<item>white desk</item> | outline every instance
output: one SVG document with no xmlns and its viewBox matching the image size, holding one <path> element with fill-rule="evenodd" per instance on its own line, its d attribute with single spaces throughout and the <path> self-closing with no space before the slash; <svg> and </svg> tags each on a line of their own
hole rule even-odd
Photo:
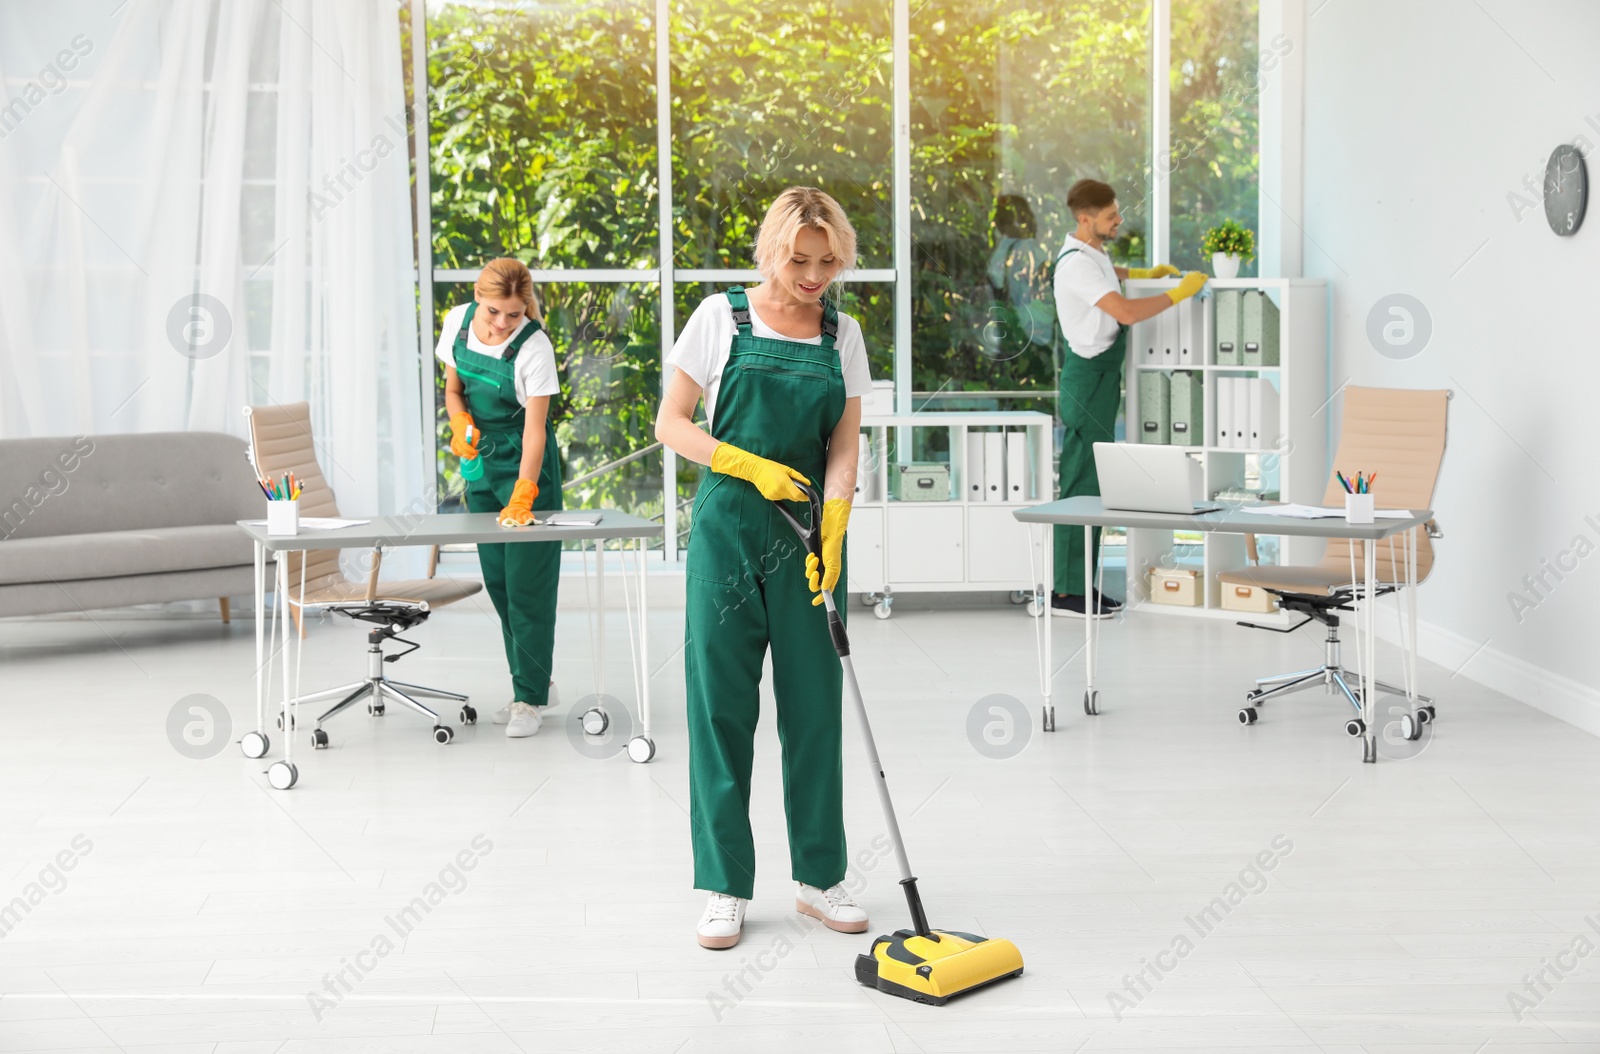
<svg viewBox="0 0 1600 1054">
<path fill-rule="evenodd" d="M 647 603 L 646 542 L 663 534 L 662 526 L 629 514 L 611 510 L 589 510 L 602 512 L 599 523 L 592 526 L 556 526 L 541 524 L 517 528 L 502 528 L 493 513 L 438 514 L 373 517 L 361 524 L 333 530 L 303 529 L 295 536 L 269 536 L 263 523 L 238 520 L 238 526 L 253 539 L 255 549 L 256 729 L 240 741 L 247 757 L 264 757 L 269 747 L 265 724 L 266 687 L 262 676 L 270 661 L 264 650 L 265 554 L 272 553 L 276 563 L 275 589 L 284 609 L 281 656 L 284 689 L 280 722 L 285 734 L 283 758 L 269 769 L 269 781 L 277 790 L 292 787 L 299 777 L 292 760 L 295 700 L 291 686 L 291 622 L 286 607 L 304 602 L 304 561 L 299 593 L 291 598 L 286 554 L 316 550 L 359 548 L 364 549 L 468 543 L 558 543 L 571 540 L 603 542 L 608 539 L 632 539 L 637 574 L 639 606 L 638 625 L 639 704 L 643 729 L 628 744 L 628 757 L 643 764 L 655 756 L 650 724 Z"/>
<path fill-rule="evenodd" d="M 1406 660 L 1413 675 L 1407 678 L 1408 700 L 1415 709 L 1416 617 L 1414 590 L 1416 579 L 1416 551 L 1411 530 L 1432 520 L 1432 510 L 1413 511 L 1405 518 L 1380 519 L 1371 525 L 1350 524 L 1342 518 L 1300 519 L 1264 515 L 1237 507 L 1200 515 L 1106 510 L 1099 496 L 1076 496 L 1015 512 L 1018 521 L 1046 526 L 1046 535 L 1053 526 L 1080 526 L 1084 529 L 1086 590 L 1095 584 L 1092 531 L 1095 526 L 1352 539 L 1372 543 L 1405 531 L 1405 588 L 1412 594 L 1409 609 L 1410 632 Z M 1364 566 L 1357 594 L 1361 687 L 1363 762 L 1377 761 L 1375 706 L 1376 545 L 1363 545 Z M 1084 618 L 1084 648 L 1086 663 L 1085 714 L 1098 714 L 1099 694 L 1095 681 L 1099 619 Z M 1043 724 L 1045 731 L 1054 731 L 1051 632 L 1046 624 L 1042 640 Z M 1042 588 L 1048 592 L 1053 581 L 1053 546 L 1047 544 Z"/>
</svg>

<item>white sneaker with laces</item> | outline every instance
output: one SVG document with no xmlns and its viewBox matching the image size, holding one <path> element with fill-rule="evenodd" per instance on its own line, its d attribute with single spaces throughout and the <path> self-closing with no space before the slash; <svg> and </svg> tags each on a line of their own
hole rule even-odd
<svg viewBox="0 0 1600 1054">
<path fill-rule="evenodd" d="M 868 915 L 839 884 L 824 890 L 798 882 L 796 909 L 800 912 L 822 921 L 825 926 L 837 932 L 850 933 L 864 933 L 868 927 Z"/>
<path fill-rule="evenodd" d="M 538 708 L 519 701 L 509 705 L 510 716 L 506 728 L 506 737 L 511 738 L 526 738 L 537 734 L 541 728 L 542 718 Z"/>
<path fill-rule="evenodd" d="M 510 720 L 513 713 L 512 709 L 513 701 L 492 714 L 492 722 L 497 725 L 506 725 Z M 560 701 L 558 691 L 552 679 L 550 684 L 548 704 L 546 709 L 558 706 Z"/>
<path fill-rule="evenodd" d="M 697 927 L 697 940 L 702 947 L 710 949 L 725 949 L 733 947 L 740 939 L 748 900 L 714 892 L 709 898 L 706 909 Z"/>
</svg>

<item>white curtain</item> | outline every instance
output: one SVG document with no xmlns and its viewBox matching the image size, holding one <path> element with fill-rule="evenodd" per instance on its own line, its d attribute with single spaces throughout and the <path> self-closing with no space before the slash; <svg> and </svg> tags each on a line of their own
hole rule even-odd
<svg viewBox="0 0 1600 1054">
<path fill-rule="evenodd" d="M 243 405 L 310 400 L 320 462 L 346 515 L 432 508 L 433 473 L 418 343 L 407 124 L 396 0 L 59 0 L 51 4 L 0 3 L 0 437 L 206 429 L 245 436 Z"/>
</svg>

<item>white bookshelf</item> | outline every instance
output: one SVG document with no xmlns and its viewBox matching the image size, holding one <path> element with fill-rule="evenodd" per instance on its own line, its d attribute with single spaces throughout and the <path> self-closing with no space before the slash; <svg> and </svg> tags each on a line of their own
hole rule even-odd
<svg viewBox="0 0 1600 1054">
<path fill-rule="evenodd" d="M 1203 380 L 1203 446 L 1182 447 L 1201 462 L 1206 499 L 1228 486 L 1243 486 L 1248 478 L 1270 481 L 1282 500 L 1319 505 L 1327 482 L 1327 333 L 1330 289 L 1320 278 L 1211 279 L 1198 302 L 1201 330 L 1199 361 L 1192 364 L 1148 364 L 1140 361 L 1140 323 L 1130 337 L 1125 383 L 1128 442 L 1138 442 L 1138 376 L 1150 370 L 1199 372 Z M 1144 610 L 1185 615 L 1256 618 L 1222 608 L 1218 573 L 1247 565 L 1244 535 L 1203 533 L 1195 543 L 1178 543 L 1173 532 L 1131 530 L 1127 539 L 1127 597 L 1148 600 L 1146 571 L 1155 565 L 1193 567 L 1204 572 L 1203 604 L 1193 607 L 1148 604 Z M 1279 365 L 1270 368 L 1216 364 L 1215 301 L 1209 292 L 1218 289 L 1264 290 L 1279 311 Z M 1267 378 L 1278 390 L 1280 402 L 1279 439 L 1276 445 L 1253 448 L 1224 448 L 1217 443 L 1215 379 L 1223 375 Z M 1309 564 L 1319 560 L 1324 543 L 1320 538 L 1258 538 L 1258 544 L 1279 564 Z M 1175 279 L 1127 281 L 1129 298 L 1153 295 L 1177 285 Z M 1171 557 L 1179 547 L 1200 556 Z"/>
<path fill-rule="evenodd" d="M 889 618 L 895 593 L 1007 591 L 1016 603 L 1028 602 L 1045 572 L 1044 542 L 1014 517 L 1015 510 L 1053 500 L 1052 416 L 1036 412 L 971 412 L 863 415 L 863 442 L 870 445 L 869 470 L 874 478 L 875 496 L 854 501 L 847 537 L 847 588 L 874 606 L 878 618 Z M 916 429 L 939 429 L 947 433 L 952 497 L 944 501 L 908 501 L 890 498 L 891 459 L 888 455 L 891 430 L 905 442 Z M 968 495 L 967 435 L 972 431 L 1022 432 L 1026 449 L 1025 483 L 1019 500 L 975 500 Z M 1042 615 L 1042 604 L 1034 599 L 1029 612 Z M 897 452 L 896 461 L 910 460 L 904 452 Z"/>
</svg>

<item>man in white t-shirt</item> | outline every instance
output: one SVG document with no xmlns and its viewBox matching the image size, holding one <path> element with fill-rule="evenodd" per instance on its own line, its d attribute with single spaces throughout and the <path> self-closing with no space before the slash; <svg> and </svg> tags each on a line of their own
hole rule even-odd
<svg viewBox="0 0 1600 1054">
<path fill-rule="evenodd" d="M 1204 274 L 1189 271 L 1174 289 L 1149 297 L 1130 299 L 1122 295 L 1120 282 L 1126 278 L 1157 278 L 1180 273 L 1168 263 L 1150 269 L 1114 267 L 1103 245 L 1116 238 L 1122 219 L 1112 187 L 1102 182 L 1083 178 L 1070 187 L 1066 202 L 1079 226 L 1067 237 L 1053 269 L 1056 313 L 1067 346 L 1060 372 L 1058 412 L 1066 429 L 1059 464 L 1060 497 L 1100 494 L 1093 454 L 1094 442 L 1113 442 L 1115 422 L 1120 402 L 1128 329 L 1196 294 L 1206 282 Z M 1088 618 L 1092 611 L 1093 617 L 1110 617 L 1121 605 L 1099 594 L 1085 579 L 1082 528 L 1056 527 L 1054 539 L 1054 592 L 1051 603 L 1051 615 Z M 1095 528 L 1093 543 L 1098 557 L 1099 530 Z"/>
</svg>

